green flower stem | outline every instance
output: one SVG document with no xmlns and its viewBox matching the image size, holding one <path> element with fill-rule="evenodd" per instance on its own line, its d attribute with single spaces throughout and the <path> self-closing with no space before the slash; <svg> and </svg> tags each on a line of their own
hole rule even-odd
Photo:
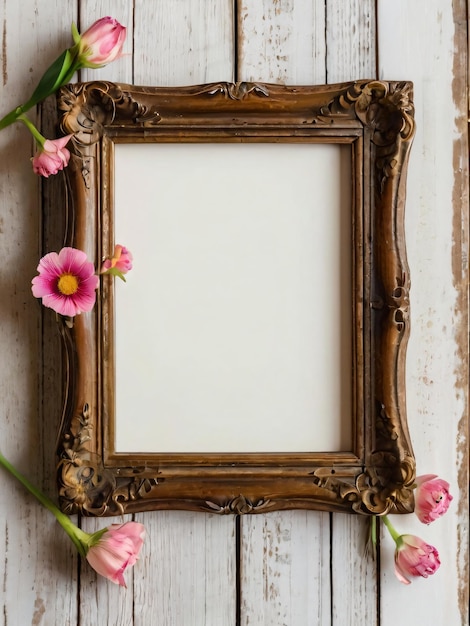
<svg viewBox="0 0 470 626">
<path fill-rule="evenodd" d="M 64 51 L 48 69 L 42 77 L 33 93 L 28 101 L 14 109 L 0 120 L 0 130 L 19 120 L 20 116 L 46 98 L 51 95 L 64 85 L 70 82 L 75 72 L 82 68 L 83 64 L 79 57 L 79 46 L 76 45 L 71 48 Z"/>
<path fill-rule="evenodd" d="M 17 121 L 22 122 L 29 130 L 33 136 L 39 146 L 43 147 L 46 140 L 29 119 L 24 113 L 20 113 L 22 114 L 18 115 Z"/>
<path fill-rule="evenodd" d="M 377 544 L 377 518 L 374 514 L 371 519 L 370 532 L 370 538 L 375 551 Z"/>
<path fill-rule="evenodd" d="M 21 106 L 14 109 L 0 120 L 0 130 L 7 127 L 8 126 L 17 121 L 18 117 L 24 112 L 22 107 Z"/>
<path fill-rule="evenodd" d="M 81 530 L 71 521 L 69 517 L 58 508 L 55 503 L 41 492 L 24 476 L 0 453 L 0 464 L 7 470 L 47 509 L 52 513 L 68 535 L 76 547 L 80 555 L 85 557 L 88 550 L 99 538 L 95 536 L 99 533 L 103 534 L 107 529 L 91 535 Z"/>
<path fill-rule="evenodd" d="M 397 545 L 399 543 L 400 535 L 396 529 L 394 528 L 389 519 L 385 514 L 382 518 L 382 519 L 389 532 L 391 536 Z"/>
</svg>

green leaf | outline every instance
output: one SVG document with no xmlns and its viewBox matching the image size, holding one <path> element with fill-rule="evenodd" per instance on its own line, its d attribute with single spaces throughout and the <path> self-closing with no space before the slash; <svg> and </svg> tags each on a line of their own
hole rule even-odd
<svg viewBox="0 0 470 626">
<path fill-rule="evenodd" d="M 118 277 L 125 282 L 126 282 L 126 280 L 122 272 L 116 268 L 114 267 L 113 267 L 102 273 L 107 274 L 109 274 Z"/>
<path fill-rule="evenodd" d="M 71 26 L 72 37 L 74 41 L 75 44 L 78 44 L 80 42 L 81 38 L 80 34 L 75 23 L 72 23 Z"/>
<path fill-rule="evenodd" d="M 62 53 L 46 71 L 27 103 L 22 108 L 24 111 L 30 108 L 53 93 L 71 77 L 70 71 L 73 67 L 73 56 L 69 48 Z"/>
</svg>

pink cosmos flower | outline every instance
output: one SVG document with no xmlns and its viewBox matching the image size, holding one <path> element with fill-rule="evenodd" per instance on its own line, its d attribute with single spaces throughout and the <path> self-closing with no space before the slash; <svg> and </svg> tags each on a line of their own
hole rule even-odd
<svg viewBox="0 0 470 626">
<path fill-rule="evenodd" d="M 453 498 L 449 492 L 449 483 L 435 475 L 424 475 L 416 478 L 417 486 L 415 496 L 415 512 L 419 520 L 423 523 L 428 524 L 435 520 L 446 513 Z"/>
<path fill-rule="evenodd" d="M 408 585 L 412 582 L 406 576 L 421 576 L 425 578 L 435 573 L 440 565 L 439 555 L 436 549 L 417 536 L 404 534 L 398 537 L 396 541 L 395 562 L 395 573 L 400 582 Z"/>
<path fill-rule="evenodd" d="M 120 24 L 117 20 L 108 16 L 98 20 L 80 36 L 78 41 L 79 51 L 78 62 L 83 67 L 101 67 L 111 62 L 121 55 L 122 48 L 126 35 L 126 28 Z"/>
<path fill-rule="evenodd" d="M 39 275 L 32 279 L 32 292 L 35 297 L 42 298 L 43 305 L 52 309 L 62 315 L 72 317 L 83 312 L 89 311 L 94 307 L 99 279 L 95 274 L 93 263 L 89 262 L 86 255 L 83 251 L 69 247 L 64 247 L 59 253 L 51 252 L 42 257 L 37 268 Z"/>
<path fill-rule="evenodd" d="M 125 247 L 119 244 L 117 244 L 114 249 L 113 256 L 106 259 L 103 263 L 101 267 L 100 273 L 105 274 L 112 274 L 117 276 L 124 280 L 124 274 L 125 274 L 132 269 L 132 265 L 133 257 L 131 252 Z"/>
<path fill-rule="evenodd" d="M 53 175 L 67 166 L 70 158 L 70 152 L 65 147 L 72 135 L 68 135 L 54 140 L 45 140 L 42 146 L 40 146 L 38 151 L 32 160 L 33 172 L 46 178 Z"/>
<path fill-rule="evenodd" d="M 98 542 L 90 547 L 87 553 L 86 558 L 90 565 L 95 569 L 97 573 L 122 586 L 126 587 L 123 574 L 126 569 L 134 565 L 139 557 L 139 553 L 143 544 L 145 534 L 145 530 L 142 524 L 135 522 L 128 522 L 122 525 L 116 524 L 111 525 L 101 537 Z"/>
</svg>

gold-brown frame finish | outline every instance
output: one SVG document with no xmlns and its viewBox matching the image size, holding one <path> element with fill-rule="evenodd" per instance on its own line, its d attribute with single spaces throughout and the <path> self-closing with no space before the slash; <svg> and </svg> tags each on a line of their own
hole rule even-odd
<svg viewBox="0 0 470 626">
<path fill-rule="evenodd" d="M 352 177 L 352 277 L 353 361 L 351 365 L 353 394 L 352 452 L 295 454 L 117 454 L 113 448 L 114 422 L 113 278 L 103 277 L 96 309 L 72 319 L 59 318 L 66 363 L 64 414 L 59 434 L 58 465 L 59 498 L 64 512 L 91 515 L 112 515 L 159 509 L 183 509 L 219 513 L 253 513 L 296 508 L 380 514 L 413 510 L 412 486 L 415 476 L 415 464 L 406 421 L 405 400 L 405 358 L 409 329 L 409 278 L 404 239 L 404 211 L 407 161 L 414 132 L 412 83 L 365 80 L 334 85 L 307 87 L 251 83 L 218 83 L 177 88 L 141 87 L 99 81 L 65 86 L 59 94 L 60 126 L 65 133 L 73 133 L 70 164 L 67 168 L 73 201 L 67 243 L 84 250 L 97 263 L 113 250 L 113 150 L 116 142 L 202 142 L 279 141 L 347 144 L 351 147 Z"/>
</svg>

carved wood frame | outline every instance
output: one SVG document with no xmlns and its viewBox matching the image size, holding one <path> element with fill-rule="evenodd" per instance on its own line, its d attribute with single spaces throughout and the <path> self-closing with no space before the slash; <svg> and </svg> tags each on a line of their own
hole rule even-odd
<svg viewBox="0 0 470 626">
<path fill-rule="evenodd" d="M 269 141 L 280 137 L 293 142 L 307 140 L 351 145 L 353 179 L 353 366 L 353 448 L 352 452 L 295 454 L 124 455 L 113 452 L 113 328 L 112 323 L 113 279 L 103 276 L 96 308 L 71 320 L 59 317 L 66 365 L 64 412 L 58 439 L 58 476 L 60 504 L 65 512 L 104 516 L 158 509 L 181 509 L 220 513 L 252 513 L 297 508 L 377 514 L 412 512 L 415 463 L 407 425 L 405 399 L 405 359 L 409 328 L 409 274 L 405 252 L 404 215 L 407 160 L 414 132 L 412 83 L 365 80 L 333 85 L 306 87 L 248 83 L 218 83 L 180 88 L 140 87 L 99 81 L 65 86 L 58 96 L 61 129 L 73 134 L 70 163 L 67 169 L 72 199 L 66 243 L 84 250 L 96 265 L 113 250 L 113 147 L 115 142 L 240 140 Z"/>
</svg>

